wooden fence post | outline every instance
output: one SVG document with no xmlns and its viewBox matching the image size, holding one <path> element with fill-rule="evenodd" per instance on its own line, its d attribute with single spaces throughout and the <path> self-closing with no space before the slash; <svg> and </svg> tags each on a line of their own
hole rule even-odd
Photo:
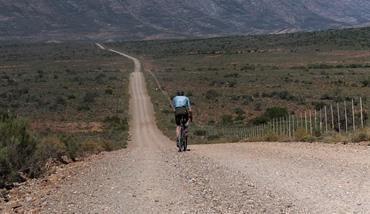
<svg viewBox="0 0 370 214">
<path fill-rule="evenodd" d="M 290 115 L 288 115 L 288 136 L 291 137 L 291 124 Z"/>
<path fill-rule="evenodd" d="M 346 101 L 344 101 L 344 105 L 345 115 L 345 126 L 346 134 L 348 131 L 348 121 L 347 110 L 347 106 Z"/>
<path fill-rule="evenodd" d="M 356 131 L 356 125 L 355 114 L 354 101 L 352 98 L 352 111 L 353 125 L 353 131 Z"/>
<path fill-rule="evenodd" d="M 327 111 L 327 107 L 326 105 L 324 109 L 325 117 L 325 131 L 327 134 L 328 130 L 328 122 Z"/>
<path fill-rule="evenodd" d="M 305 125 L 306 133 L 308 133 L 308 125 L 307 116 L 307 112 L 305 112 Z"/>
<path fill-rule="evenodd" d="M 319 129 L 321 135 L 322 132 L 322 109 L 320 109 L 319 116 Z"/>
<path fill-rule="evenodd" d="M 295 134 L 295 129 L 296 131 L 295 122 L 296 124 L 295 119 L 295 115 L 292 115 L 292 128 L 293 126 L 292 131 L 292 135 L 294 138 Z"/>
<path fill-rule="evenodd" d="M 361 127 L 363 130 L 364 126 L 364 122 L 363 111 L 363 106 L 362 97 L 360 97 L 360 115 L 361 119 L 360 117 L 361 121 Z"/>
<path fill-rule="evenodd" d="M 314 113 L 314 127 L 313 125 L 314 130 L 317 130 L 317 111 L 315 108 Z"/>
<path fill-rule="evenodd" d="M 310 127 L 310 133 L 312 136 L 313 132 L 312 119 L 312 113 L 310 109 L 309 113 L 309 117 Z"/>
<path fill-rule="evenodd" d="M 335 130 L 334 119 L 334 115 L 333 106 L 331 103 L 331 126 L 332 130 Z"/>
<path fill-rule="evenodd" d="M 337 120 L 338 124 L 338 131 L 341 132 L 341 127 L 340 112 L 340 107 L 338 102 L 337 105 L 337 110 L 338 122 Z"/>
<path fill-rule="evenodd" d="M 304 121 L 304 114 L 302 113 L 300 114 L 301 118 L 301 121 L 300 126 L 301 124 L 300 128 L 303 129 L 304 129 L 305 126 Z"/>
</svg>

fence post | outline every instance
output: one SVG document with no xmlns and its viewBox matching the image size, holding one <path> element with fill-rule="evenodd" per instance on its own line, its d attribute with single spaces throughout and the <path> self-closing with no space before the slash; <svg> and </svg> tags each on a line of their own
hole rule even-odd
<svg viewBox="0 0 370 214">
<path fill-rule="evenodd" d="M 333 131 L 335 129 L 334 120 L 334 115 L 333 106 L 331 103 L 331 124 L 332 122 L 331 127 Z"/>
<path fill-rule="evenodd" d="M 355 121 L 356 123 L 355 116 L 354 101 L 352 98 L 352 110 L 353 124 L 353 131 L 356 131 L 356 124 Z"/>
<path fill-rule="evenodd" d="M 315 131 L 317 128 L 317 111 L 315 108 L 314 113 L 314 126 L 313 127 Z"/>
<path fill-rule="evenodd" d="M 345 116 L 345 126 L 346 134 L 348 131 L 348 122 L 347 109 L 347 105 L 345 100 L 344 102 Z"/>
<path fill-rule="evenodd" d="M 341 128 L 340 113 L 340 107 L 338 102 L 337 105 L 337 113 L 338 119 L 337 117 L 338 121 L 337 120 L 338 123 L 338 131 L 341 132 Z"/>
<path fill-rule="evenodd" d="M 292 115 L 292 137 L 296 136 L 295 135 L 295 129 L 296 131 L 295 127 L 296 129 L 295 125 L 296 121 L 295 123 L 295 115 Z"/>
<path fill-rule="evenodd" d="M 263 123 L 261 126 L 260 124 L 260 137 L 263 137 L 263 125 L 264 127 Z"/>
<path fill-rule="evenodd" d="M 291 132 L 290 127 L 291 129 L 290 124 L 291 126 L 290 121 L 290 115 L 288 115 L 288 136 L 291 137 Z"/>
<path fill-rule="evenodd" d="M 300 115 L 301 122 L 300 125 L 301 130 L 302 128 L 303 130 L 305 126 L 304 121 L 304 116 L 302 112 Z"/>
<path fill-rule="evenodd" d="M 258 138 L 260 138 L 262 134 L 262 125 L 259 125 L 258 128 Z"/>
<path fill-rule="evenodd" d="M 309 117 L 310 127 L 310 133 L 312 136 L 313 132 L 312 121 L 312 113 L 310 109 L 309 113 Z"/>
<path fill-rule="evenodd" d="M 364 126 L 363 113 L 363 108 L 362 97 L 360 97 L 360 115 L 361 119 L 360 117 L 361 121 L 361 127 L 363 130 Z"/>
<path fill-rule="evenodd" d="M 325 131 L 327 134 L 328 130 L 328 122 L 327 111 L 327 107 L 326 105 L 324 109 L 325 117 Z"/>
<path fill-rule="evenodd" d="M 307 112 L 305 112 L 305 125 L 306 133 L 308 133 L 308 125 L 307 116 Z"/>
<path fill-rule="evenodd" d="M 320 109 L 319 118 L 320 116 L 319 125 L 320 135 L 322 132 L 322 109 Z"/>
</svg>

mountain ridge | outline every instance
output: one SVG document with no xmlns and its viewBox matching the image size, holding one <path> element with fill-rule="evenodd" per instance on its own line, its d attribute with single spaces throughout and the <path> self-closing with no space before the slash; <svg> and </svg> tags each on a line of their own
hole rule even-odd
<svg viewBox="0 0 370 214">
<path fill-rule="evenodd" d="M 67 0 L 61 1 L 33 0 L 0 0 L 0 39 L 36 39 L 40 40 L 55 39 L 59 40 L 74 39 L 121 39 L 128 40 L 207 37 L 235 35 L 280 33 L 303 31 L 310 31 L 334 28 L 344 28 L 370 25 L 370 2 L 363 0 L 335 0 L 328 2 L 318 0 L 204 0 L 200 1 L 194 0 L 181 1 L 177 0 Z"/>
</svg>

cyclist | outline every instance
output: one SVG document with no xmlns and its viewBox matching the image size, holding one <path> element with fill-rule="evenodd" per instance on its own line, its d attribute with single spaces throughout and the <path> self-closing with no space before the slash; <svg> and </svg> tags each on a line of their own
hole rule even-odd
<svg viewBox="0 0 370 214">
<path fill-rule="evenodd" d="M 181 127 L 181 120 L 184 118 L 186 122 L 186 123 L 190 120 L 188 119 L 192 120 L 192 113 L 190 99 L 187 97 L 186 97 L 184 92 L 182 91 L 178 91 L 177 94 L 178 95 L 174 97 L 172 102 L 175 114 L 175 119 L 177 127 L 176 130 L 176 138 L 178 148 L 179 146 L 179 138 Z"/>
</svg>

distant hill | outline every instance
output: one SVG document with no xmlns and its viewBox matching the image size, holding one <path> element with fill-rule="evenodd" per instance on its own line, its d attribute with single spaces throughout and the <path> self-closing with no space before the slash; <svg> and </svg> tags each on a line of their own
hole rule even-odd
<svg viewBox="0 0 370 214">
<path fill-rule="evenodd" d="M 44 40 L 87 39 L 118 39 L 132 40 L 166 38 L 178 38 L 203 37 L 248 34 L 279 33 L 301 31 L 308 31 L 335 28 L 366 26 L 370 24 L 370 0 L 334 0 L 330 1 L 314 0 L 65 0 L 61 1 L 39 0 L 0 0 L 0 39 L 26 39 Z"/>
</svg>

